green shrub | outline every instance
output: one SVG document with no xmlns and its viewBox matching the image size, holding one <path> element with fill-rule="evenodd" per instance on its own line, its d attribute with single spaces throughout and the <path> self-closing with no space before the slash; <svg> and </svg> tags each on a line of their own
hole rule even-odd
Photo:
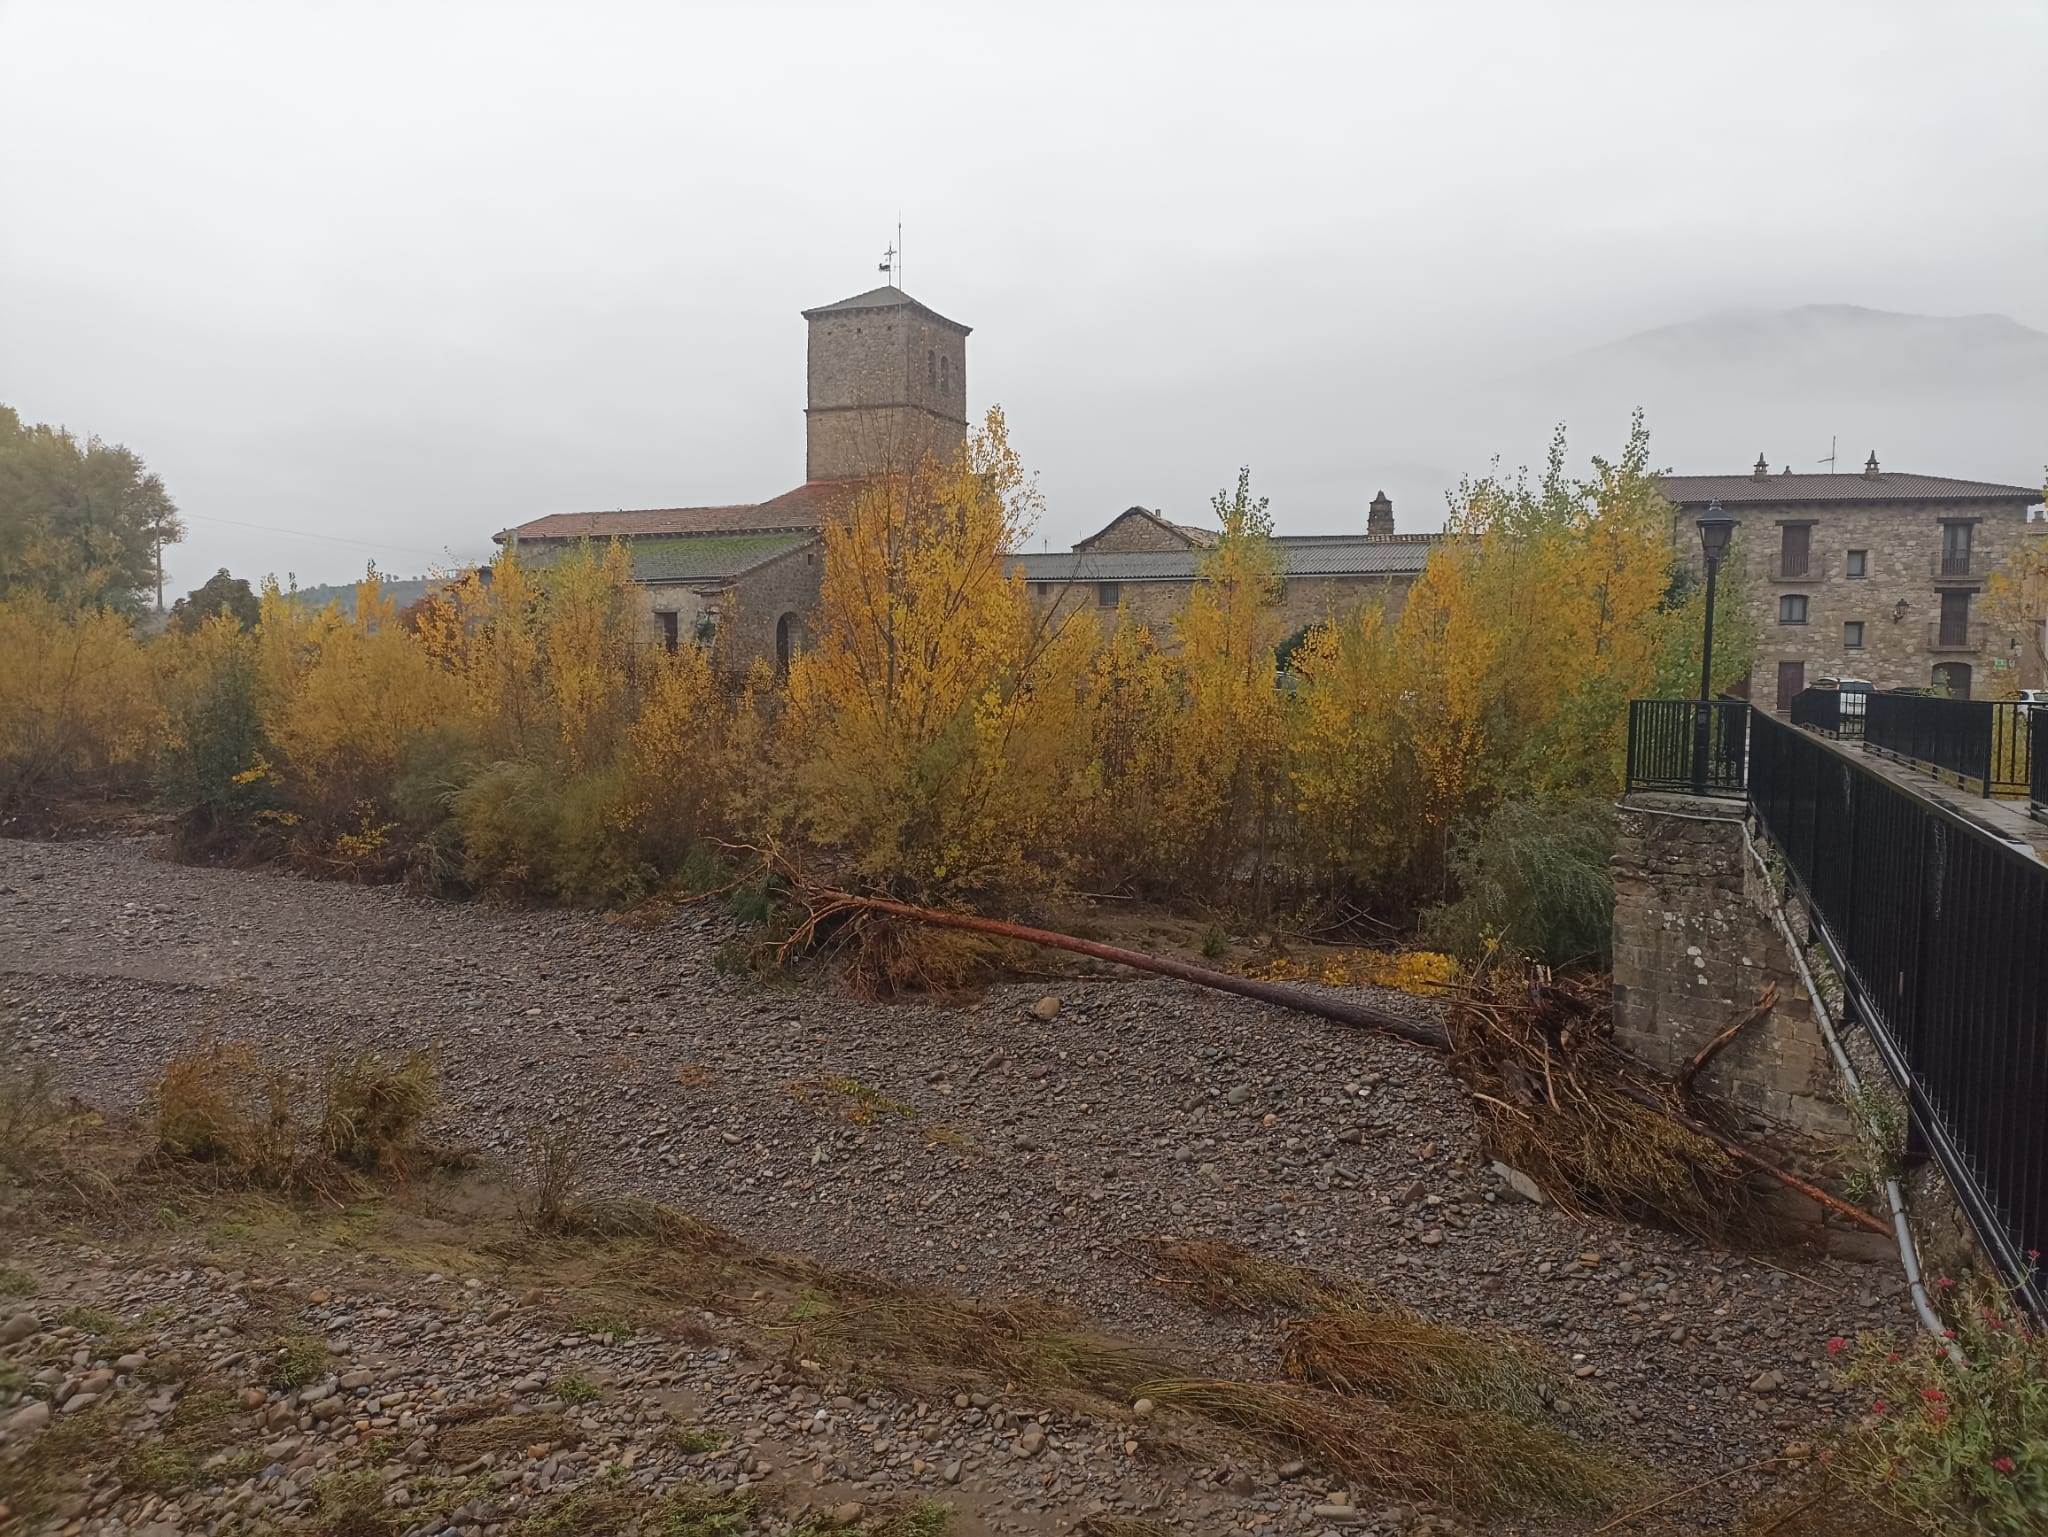
<svg viewBox="0 0 2048 1537">
<path fill-rule="evenodd" d="M 581 905 L 624 905 L 647 898 L 659 884 L 659 873 L 642 859 L 629 834 L 621 828 L 621 774 L 614 769 L 580 776 L 526 762 L 497 762 L 486 767 L 450 797 L 462 841 L 465 876 L 470 886 L 518 898 Z"/>
<path fill-rule="evenodd" d="M 1952 1307 L 1962 1364 L 1923 1334 L 1904 1346 L 1886 1335 L 1866 1335 L 1853 1346 L 1839 1339 L 1828 1342 L 1830 1355 L 1848 1354 L 1841 1375 L 1868 1393 L 1865 1418 L 1831 1458 L 1837 1472 L 1870 1503 L 1927 1533 L 2033 1534 L 2048 1529 L 2048 1336 L 2031 1328 L 2025 1314 L 1994 1290 Z M 1935 1282 L 1936 1293 L 1953 1297 L 1953 1285 L 1944 1278 Z"/>
<path fill-rule="evenodd" d="M 1429 940 L 1474 963 L 1497 947 L 1556 965 L 1579 959 L 1606 963 L 1612 944 L 1613 885 L 1610 866 L 1616 830 L 1613 806 L 1602 800 L 1535 798 L 1504 803 L 1486 817 L 1459 830 L 1452 861 L 1456 899 L 1428 910 L 1424 924 Z"/>
</svg>

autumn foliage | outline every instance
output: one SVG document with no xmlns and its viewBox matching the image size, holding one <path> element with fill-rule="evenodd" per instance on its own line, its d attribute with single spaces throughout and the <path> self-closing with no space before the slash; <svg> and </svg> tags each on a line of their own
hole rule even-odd
<svg viewBox="0 0 2048 1537">
<path fill-rule="evenodd" d="M 1246 474 L 1214 501 L 1221 534 L 1184 609 L 1164 627 L 1036 602 L 1010 561 L 1040 511 L 1035 485 L 994 412 L 960 457 L 872 481 L 824 531 L 823 593 L 812 644 L 786 671 L 728 666 L 718 649 L 654 644 L 623 547 L 589 547 L 534 565 L 509 555 L 452 579 L 400 617 L 372 570 L 348 611 L 312 608 L 269 584 L 254 628 L 217 614 L 144 643 L 115 614 L 23 595 L 0 604 L 0 794 L 7 802 L 148 773 L 198 858 L 283 856 L 322 872 L 528 900 L 613 904 L 717 880 L 721 848 L 770 846 L 839 882 L 940 904 L 1013 911 L 1066 891 L 1110 891 L 1245 915 L 1368 910 L 1402 923 L 1487 873 L 1520 869 L 1513 846 L 1481 858 L 1487 822 L 1505 807 L 1538 807 L 1499 827 L 1545 826 L 1549 808 L 1612 797 L 1620 788 L 1627 699 L 1690 688 L 1697 595 L 1673 567 L 1669 509 L 1656 492 L 1640 421 L 1620 457 L 1567 477 L 1561 440 L 1537 483 L 1491 476 L 1461 486 L 1444 540 L 1396 613 L 1375 602 L 1320 617 L 1281 660 L 1283 559 Z M 1747 666 L 1738 616 L 1717 651 L 1731 679 Z M 1489 932 L 1467 903 L 1458 931 Z"/>
</svg>

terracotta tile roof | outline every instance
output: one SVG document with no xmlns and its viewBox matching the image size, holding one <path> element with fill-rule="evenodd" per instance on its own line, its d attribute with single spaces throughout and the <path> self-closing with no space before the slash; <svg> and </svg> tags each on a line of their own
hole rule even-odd
<svg viewBox="0 0 2048 1537">
<path fill-rule="evenodd" d="M 550 514 L 509 530 L 522 541 L 630 538 L 677 535 L 752 534 L 815 529 L 823 516 L 840 510 L 864 481 L 811 481 L 760 504 Z M 500 543 L 507 541 L 507 532 L 493 536 Z"/>
<path fill-rule="evenodd" d="M 1815 474 L 1771 474 L 1759 481 L 1753 474 L 1664 476 L 1659 481 L 1666 498 L 1679 505 L 1688 507 L 1718 500 L 1725 504 L 1845 503 L 1998 500 L 2041 501 L 2042 488 L 1884 471 L 1873 478 L 1859 473 Z"/>
</svg>

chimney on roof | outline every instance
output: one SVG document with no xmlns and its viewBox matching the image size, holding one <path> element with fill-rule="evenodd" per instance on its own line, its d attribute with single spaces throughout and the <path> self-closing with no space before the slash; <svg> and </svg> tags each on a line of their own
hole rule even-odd
<svg viewBox="0 0 2048 1537">
<path fill-rule="evenodd" d="M 1391 501 L 1381 489 L 1370 502 L 1367 532 L 1369 537 L 1393 537 L 1395 527 Z"/>
<path fill-rule="evenodd" d="M 1863 477 L 1870 480 L 1875 480 L 1879 478 L 1880 472 L 1877 457 L 1873 449 L 1863 469 Z"/>
<path fill-rule="evenodd" d="M 1766 458 L 1761 452 L 1753 468 L 1753 479 L 1760 481 L 1766 480 L 1769 472 Z"/>
</svg>

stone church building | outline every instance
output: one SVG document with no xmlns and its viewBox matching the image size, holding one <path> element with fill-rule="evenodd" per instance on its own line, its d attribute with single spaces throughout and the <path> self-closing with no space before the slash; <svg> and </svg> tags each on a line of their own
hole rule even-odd
<svg viewBox="0 0 2048 1537">
<path fill-rule="evenodd" d="M 802 645 L 821 598 L 822 529 L 875 476 L 917 463 L 927 453 L 949 460 L 966 442 L 966 341 L 971 329 L 939 314 L 892 285 L 802 313 L 808 327 L 805 479 L 762 503 L 550 514 L 493 536 L 531 561 L 543 562 L 584 540 L 626 542 L 635 583 L 645 597 L 648 640 L 670 646 L 718 643 L 723 664 L 741 670 L 760 657 L 784 665 Z M 1112 617 L 1120 605 L 1170 639 L 1169 618 L 1188 600 L 1202 555 L 1218 535 L 1133 506 L 1067 553 L 1014 556 L 1039 605 L 1064 612 L 1085 604 Z M 1290 632 L 1368 600 L 1386 602 L 1391 618 L 1440 535 L 1395 533 L 1391 503 L 1382 492 L 1370 505 L 1363 533 L 1278 537 L 1286 569 L 1283 592 Z"/>
<path fill-rule="evenodd" d="M 919 462 L 927 452 L 949 460 L 966 441 L 965 344 L 970 328 L 940 315 L 893 286 L 886 286 L 803 313 L 808 329 L 805 479 L 800 485 L 756 504 L 550 514 L 496 534 L 494 539 L 541 563 L 580 541 L 620 539 L 628 545 L 634 581 L 646 598 L 648 639 L 671 647 L 720 639 L 722 661 L 739 669 L 765 657 L 784 665 L 799 648 L 821 597 L 823 521 L 843 513 L 862 486 L 879 473 Z"/>
<path fill-rule="evenodd" d="M 1172 639 L 1171 619 L 1188 601 L 1205 554 L 1216 545 L 1219 531 L 1174 522 L 1144 507 L 1131 507 L 1067 552 L 1019 555 L 1015 560 L 1039 607 L 1057 614 L 1090 607 L 1101 610 L 1106 625 L 1123 608 L 1165 642 Z M 1283 566 L 1281 597 L 1286 630 L 1291 634 L 1369 602 L 1381 604 L 1391 624 L 1442 534 L 1396 534 L 1391 501 L 1382 490 L 1370 502 L 1363 534 L 1274 535 Z"/>
</svg>

